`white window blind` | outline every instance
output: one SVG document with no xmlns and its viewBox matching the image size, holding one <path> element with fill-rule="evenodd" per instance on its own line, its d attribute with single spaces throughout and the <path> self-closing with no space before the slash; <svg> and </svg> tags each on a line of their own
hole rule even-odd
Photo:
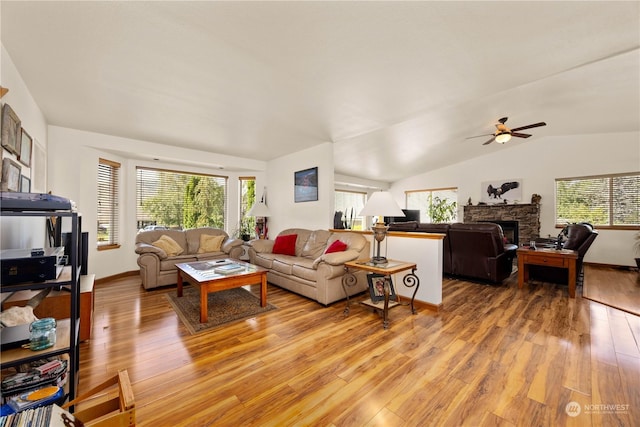
<svg viewBox="0 0 640 427">
<path fill-rule="evenodd" d="M 98 189 L 97 194 L 98 200 L 97 223 L 97 241 L 98 249 L 107 249 L 119 247 L 119 207 L 118 203 L 119 195 L 119 185 L 120 163 L 100 158 L 98 168 Z"/>
<path fill-rule="evenodd" d="M 420 210 L 420 222 L 427 223 L 439 223 L 456 222 L 458 217 L 457 210 L 457 188 L 441 188 L 439 189 L 412 190 L 406 192 L 406 203 L 407 209 Z"/>
<path fill-rule="evenodd" d="M 365 217 L 359 216 L 360 211 L 363 209 L 366 201 L 367 193 L 365 192 L 360 192 L 338 190 L 334 191 L 335 203 L 335 212 L 342 212 L 342 217 L 343 225 L 354 230 L 365 230 Z"/>
<path fill-rule="evenodd" d="M 137 228 L 142 229 L 149 226 L 163 226 L 168 228 L 185 229 L 200 227 L 213 227 L 227 230 L 227 177 L 157 169 L 138 167 L 136 173 L 136 182 Z"/>
<path fill-rule="evenodd" d="M 556 179 L 556 225 L 563 226 L 568 223 L 587 222 L 602 228 L 635 228 L 640 226 L 640 172 L 572 178 L 562 178 Z"/>
</svg>

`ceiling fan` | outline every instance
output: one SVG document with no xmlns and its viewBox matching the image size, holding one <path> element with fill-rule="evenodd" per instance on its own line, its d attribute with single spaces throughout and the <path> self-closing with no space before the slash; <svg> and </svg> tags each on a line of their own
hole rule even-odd
<svg viewBox="0 0 640 427">
<path fill-rule="evenodd" d="M 491 135 L 493 137 L 486 142 L 482 145 L 487 145 L 493 142 L 494 140 L 499 143 L 503 144 L 509 141 L 512 137 L 527 138 L 531 136 L 531 134 L 521 133 L 517 131 L 543 126 L 547 124 L 544 122 L 539 122 L 537 123 L 510 129 L 506 127 L 505 123 L 509 117 L 503 117 L 495 125 L 497 129 L 493 134 L 486 134 L 465 138 L 469 139 L 478 137 Z"/>
</svg>

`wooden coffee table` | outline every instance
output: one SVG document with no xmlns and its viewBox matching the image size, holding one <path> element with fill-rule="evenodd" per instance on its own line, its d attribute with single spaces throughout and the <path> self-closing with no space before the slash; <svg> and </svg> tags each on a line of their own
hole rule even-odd
<svg viewBox="0 0 640 427">
<path fill-rule="evenodd" d="M 267 302 L 267 269 L 245 262 L 234 260 L 226 260 L 224 261 L 242 266 L 242 269 L 228 273 L 222 274 L 216 272 L 215 269 L 223 265 L 221 260 L 211 260 L 177 264 L 177 297 L 183 297 L 183 280 L 199 288 L 200 294 L 200 322 L 204 323 L 208 321 L 208 294 L 210 293 L 257 283 L 261 283 L 261 294 L 260 299 L 262 308 L 266 306 Z"/>
</svg>

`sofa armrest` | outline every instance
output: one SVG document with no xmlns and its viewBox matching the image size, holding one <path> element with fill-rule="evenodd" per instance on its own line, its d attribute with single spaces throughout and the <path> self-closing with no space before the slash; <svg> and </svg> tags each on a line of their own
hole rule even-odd
<svg viewBox="0 0 640 427">
<path fill-rule="evenodd" d="M 162 249 L 158 247 L 149 244 L 141 243 L 137 243 L 135 247 L 135 253 L 140 255 L 145 254 L 153 254 L 157 255 L 159 259 L 163 260 L 168 257 L 167 253 Z"/>
<path fill-rule="evenodd" d="M 345 263 L 346 262 L 358 259 L 360 252 L 355 250 L 345 250 L 347 251 L 328 253 L 330 254 L 324 254 L 314 260 L 313 267 L 316 268 L 322 262 L 332 265 L 337 266 Z"/>
<path fill-rule="evenodd" d="M 275 242 L 274 240 L 262 239 L 256 239 L 248 242 L 251 248 L 257 253 L 271 253 Z"/>
<path fill-rule="evenodd" d="M 243 242 L 241 239 L 231 238 L 227 238 L 221 247 L 221 250 L 227 254 L 229 254 L 234 247 L 237 247 L 242 246 Z"/>
</svg>

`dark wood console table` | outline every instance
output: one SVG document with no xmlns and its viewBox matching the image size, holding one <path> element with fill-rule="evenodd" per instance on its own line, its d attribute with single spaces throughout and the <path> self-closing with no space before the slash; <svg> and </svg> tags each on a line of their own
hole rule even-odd
<svg viewBox="0 0 640 427">
<path fill-rule="evenodd" d="M 406 287 L 415 287 L 410 303 L 411 310 L 412 314 L 416 314 L 414 303 L 415 296 L 419 287 L 419 279 L 415 273 L 416 267 L 415 263 L 394 260 L 390 260 L 385 264 L 372 264 L 369 259 L 350 261 L 345 263 L 345 274 L 342 279 L 342 283 L 345 293 L 347 302 L 344 311 L 345 316 L 349 314 L 350 310 L 350 301 L 347 287 L 356 285 L 357 280 L 352 270 L 363 270 L 369 273 L 377 273 L 388 277 L 394 274 L 408 270 L 412 271 L 403 277 L 403 282 Z M 383 305 L 374 303 L 370 298 L 360 303 L 383 313 L 383 328 L 388 329 L 389 324 L 388 317 L 388 313 L 390 309 L 401 304 L 397 301 L 390 301 L 391 290 L 389 285 L 390 281 L 385 280 L 384 291 L 384 301 Z"/>
<path fill-rule="evenodd" d="M 518 284 L 519 288 L 523 287 L 524 283 L 529 281 L 529 265 L 539 265 L 560 268 L 564 268 L 568 270 L 568 282 L 569 296 L 575 299 L 576 279 L 577 274 L 576 266 L 578 255 L 577 251 L 561 249 L 563 250 L 540 248 L 534 250 L 527 248 L 517 248 L 518 268 Z"/>
</svg>

